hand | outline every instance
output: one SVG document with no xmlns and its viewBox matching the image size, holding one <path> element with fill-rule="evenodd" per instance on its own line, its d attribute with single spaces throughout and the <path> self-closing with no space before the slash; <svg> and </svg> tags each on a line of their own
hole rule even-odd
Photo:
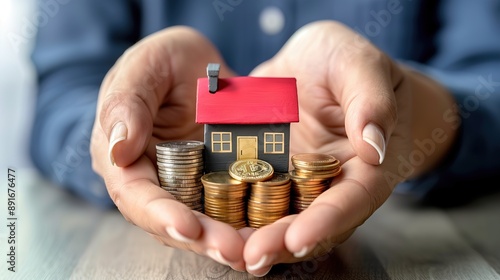
<svg viewBox="0 0 500 280">
<path fill-rule="evenodd" d="M 217 62 L 222 64 L 221 77 L 233 76 L 213 46 L 202 36 L 193 30 L 183 27 L 174 27 L 161 31 L 146 38 L 125 52 L 106 76 L 100 91 L 91 145 L 93 167 L 104 179 L 109 193 L 119 210 L 128 221 L 140 227 L 164 244 L 174 247 L 190 250 L 202 255 L 207 255 L 224 264 L 231 265 L 234 269 L 245 270 L 242 257 L 244 242 L 249 233 L 248 229 L 237 231 L 228 225 L 214 220 L 196 211 L 192 211 L 159 186 L 155 164 L 156 158 L 156 143 L 171 139 L 203 139 L 203 127 L 194 123 L 197 78 L 206 76 L 206 67 L 208 62 Z"/>
<path fill-rule="evenodd" d="M 330 188 L 316 199 L 309 208 L 297 215 L 290 215 L 270 225 L 261 228 L 250 236 L 245 246 L 244 257 L 249 272 L 256 275 L 266 274 L 273 264 L 299 261 L 308 258 L 321 256 L 350 237 L 354 231 L 382 205 L 398 182 L 428 170 L 445 155 L 454 138 L 453 128 L 443 121 L 442 113 L 454 103 L 446 91 L 433 81 L 398 65 L 370 43 L 343 25 L 333 22 L 317 22 L 304 27 L 296 33 L 275 57 L 256 68 L 251 75 L 260 76 L 284 76 L 297 78 L 300 122 L 291 126 L 291 154 L 313 152 L 332 154 L 342 162 L 342 174 L 335 179 Z M 425 139 L 420 137 L 430 137 L 433 127 L 441 127 L 450 137 L 430 155 L 414 166 L 412 172 L 401 172 L 401 158 L 409 159 L 414 139 Z"/>
</svg>

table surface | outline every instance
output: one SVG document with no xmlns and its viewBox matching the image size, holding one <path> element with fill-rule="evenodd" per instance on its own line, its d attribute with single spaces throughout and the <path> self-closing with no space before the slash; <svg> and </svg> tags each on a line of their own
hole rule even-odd
<svg viewBox="0 0 500 280">
<path fill-rule="evenodd" d="M 17 171 L 17 253 L 16 274 L 6 271 L 6 226 L 1 227 L 1 269 L 0 276 L 5 279 L 253 279 L 252 275 L 234 271 L 207 258 L 188 252 L 162 246 L 138 228 L 126 222 L 117 210 L 97 209 L 48 183 L 31 170 Z M 406 198 L 394 195 L 366 222 L 354 234 L 349 240 L 322 258 L 293 264 L 276 265 L 264 279 L 475 279 L 500 279 L 500 193 L 484 197 L 461 207 L 446 209 L 430 207 L 418 207 L 408 202 Z M 2 190 L 1 201 L 8 201 Z M 3 219 L 7 222 L 7 214 L 5 209 Z"/>
</svg>

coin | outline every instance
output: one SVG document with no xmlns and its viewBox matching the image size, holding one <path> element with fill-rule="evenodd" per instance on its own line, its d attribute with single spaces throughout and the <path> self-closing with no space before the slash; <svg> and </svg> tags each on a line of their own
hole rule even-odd
<svg viewBox="0 0 500 280">
<path fill-rule="evenodd" d="M 290 182 L 290 176 L 285 173 L 274 173 L 272 178 L 266 181 L 260 181 L 251 184 L 251 188 L 250 197 L 248 201 L 247 209 L 248 222 L 250 227 L 257 229 L 261 227 L 272 223 L 286 216 L 289 212 L 291 183 Z"/>
<path fill-rule="evenodd" d="M 167 153 L 169 154 L 156 154 L 157 159 L 159 159 L 164 162 L 166 161 L 170 161 L 174 162 L 179 161 L 185 162 L 187 161 L 198 162 L 203 161 L 203 155 L 198 152 L 196 152 L 192 155 L 180 154 Z"/>
<path fill-rule="evenodd" d="M 220 171 L 204 174 L 201 178 L 204 188 L 204 207 L 206 215 L 216 220 L 227 223 L 237 229 L 242 228 L 246 226 L 246 213 L 247 183 L 237 180 L 230 176 L 228 171 Z"/>
<path fill-rule="evenodd" d="M 192 140 L 184 140 L 180 141 L 167 141 L 156 144 L 157 168 L 158 177 L 161 187 L 175 197 L 179 201 L 185 204 L 193 210 L 202 211 L 203 207 L 203 185 L 201 181 L 204 170 L 203 152 L 204 146 L 203 142 Z"/>
<path fill-rule="evenodd" d="M 269 179 L 265 181 L 262 181 L 254 182 L 253 186 L 278 186 L 283 185 L 289 182 L 290 181 L 290 177 L 289 174 L 285 173 L 273 173 L 273 176 Z"/>
<path fill-rule="evenodd" d="M 320 195 L 329 188 L 333 178 L 341 173 L 341 165 L 339 160 L 332 155 L 316 153 L 304 153 L 294 155 L 290 158 L 295 169 L 288 172 L 292 182 L 291 203 L 293 213 L 299 213 L 308 208 L 313 201 Z"/>
<path fill-rule="evenodd" d="M 164 151 L 183 152 L 187 152 L 203 150 L 204 148 L 204 143 L 200 141 L 188 140 L 184 141 L 169 141 L 158 143 L 156 146 L 157 151 Z"/>
<path fill-rule="evenodd" d="M 317 166 L 325 166 L 337 164 L 338 166 L 339 161 L 335 157 L 331 155 L 316 153 L 302 153 L 300 154 L 296 154 L 292 156 L 291 161 L 295 168 L 302 168 L 306 169 Z"/>
<path fill-rule="evenodd" d="M 238 160 L 232 163 L 229 167 L 229 175 L 235 179 L 240 181 L 247 182 L 252 182 L 265 181 L 269 179 L 273 176 L 274 170 L 271 164 L 265 161 L 258 159 L 246 159 L 242 160 Z"/>
</svg>

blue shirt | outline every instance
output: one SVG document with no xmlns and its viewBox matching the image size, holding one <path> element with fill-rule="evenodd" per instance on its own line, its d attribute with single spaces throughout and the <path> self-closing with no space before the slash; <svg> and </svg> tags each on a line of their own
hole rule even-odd
<svg viewBox="0 0 500 280">
<path fill-rule="evenodd" d="M 101 177 L 92 171 L 89 150 L 90 135 L 94 119 L 98 92 L 103 77 L 122 53 L 137 41 L 154 32 L 173 25 L 187 25 L 195 28 L 207 36 L 219 49 L 230 67 L 241 75 L 246 75 L 258 64 L 272 57 L 298 28 L 310 22 L 327 19 L 343 22 L 367 38 L 394 59 L 418 69 L 445 85 L 454 95 L 461 120 L 449 120 L 458 124 L 459 136 L 452 152 L 437 169 L 415 180 L 400 184 L 396 190 L 414 193 L 421 197 L 427 197 L 437 190 L 446 190 L 452 196 L 459 191 L 472 192 L 479 186 L 480 181 L 495 176 L 500 170 L 500 128 L 500 2 L 496 0 L 442 0 L 438 1 L 384 0 L 282 0 L 185 0 L 181 1 L 153 0 L 50 0 L 38 2 L 39 28 L 32 56 L 38 75 L 39 86 L 35 120 L 32 132 L 31 153 L 33 161 L 42 173 L 60 185 L 99 205 L 112 206 Z M 420 153 L 429 152 L 422 143 Z"/>
</svg>

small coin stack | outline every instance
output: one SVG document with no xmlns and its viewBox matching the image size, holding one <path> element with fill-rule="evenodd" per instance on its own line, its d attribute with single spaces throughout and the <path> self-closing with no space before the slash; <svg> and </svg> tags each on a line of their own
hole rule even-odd
<svg viewBox="0 0 500 280">
<path fill-rule="evenodd" d="M 248 205 L 247 214 L 249 226 L 256 229 L 274 222 L 279 219 L 288 215 L 289 214 L 290 194 L 290 188 L 291 184 L 289 175 L 281 173 L 274 173 L 273 177 L 269 180 L 252 183 L 250 197 L 248 201 Z"/>
<path fill-rule="evenodd" d="M 203 157 L 204 143 L 199 141 L 168 141 L 156 144 L 156 151 L 159 180 L 162 188 L 169 192 L 179 201 L 185 204 L 193 210 L 203 212 L 203 205 L 202 201 L 203 195 L 203 185 L 200 180 L 203 175 L 204 162 Z"/>
<path fill-rule="evenodd" d="M 204 188 L 204 209 L 206 215 L 214 219 L 228 224 L 237 229 L 243 228 L 247 225 L 246 220 L 246 202 L 248 183 L 236 180 L 229 175 L 228 171 L 219 171 L 205 174 L 201 178 Z"/>
<path fill-rule="evenodd" d="M 295 169 L 289 172 L 292 183 L 292 201 L 291 205 L 293 213 L 299 213 L 306 209 L 320 194 L 330 187 L 330 184 L 333 178 L 341 172 L 340 162 L 332 155 L 313 153 L 304 153 L 300 154 L 292 155 L 292 164 Z"/>
</svg>

